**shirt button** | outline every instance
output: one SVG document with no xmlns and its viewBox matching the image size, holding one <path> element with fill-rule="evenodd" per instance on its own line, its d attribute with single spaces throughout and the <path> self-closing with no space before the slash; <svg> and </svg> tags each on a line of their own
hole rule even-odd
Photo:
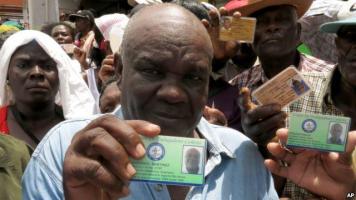
<svg viewBox="0 0 356 200">
<path fill-rule="evenodd" d="M 159 184 L 155 185 L 154 189 L 158 192 L 161 192 L 163 189 L 163 185 L 162 184 Z"/>
</svg>

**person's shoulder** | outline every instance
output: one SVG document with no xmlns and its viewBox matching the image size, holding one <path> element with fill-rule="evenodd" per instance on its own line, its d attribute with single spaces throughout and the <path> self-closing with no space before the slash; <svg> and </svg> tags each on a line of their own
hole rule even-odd
<svg viewBox="0 0 356 200">
<path fill-rule="evenodd" d="M 90 117 L 72 119 L 61 122 L 51 129 L 41 141 L 33 153 L 30 161 L 25 171 L 22 179 L 22 183 L 24 199 L 63 199 L 64 194 L 63 190 L 62 181 L 63 164 L 67 150 L 70 145 L 73 138 L 77 133 L 94 119 L 102 115 L 88 116 Z"/>
<path fill-rule="evenodd" d="M 9 135 L 4 134 L 0 134 L 0 160 L 2 160 L 2 162 L 0 165 L 5 166 L 7 162 L 8 163 L 14 168 L 12 169 L 19 169 L 19 167 L 23 167 L 20 169 L 24 170 L 25 167 L 30 158 L 31 151 L 29 146 L 24 142 L 23 141 Z"/>
<path fill-rule="evenodd" d="M 322 60 L 322 59 L 311 56 L 312 55 L 301 54 L 303 65 L 302 71 L 321 72 L 329 72 L 333 70 L 335 68 L 336 64 L 328 61 Z"/>
<path fill-rule="evenodd" d="M 248 83 L 249 78 L 260 77 L 257 75 L 261 74 L 262 69 L 261 65 L 258 64 L 250 68 L 245 70 L 239 74 L 237 75 L 228 82 L 232 85 L 235 85 L 240 86 Z"/>
<path fill-rule="evenodd" d="M 33 151 L 32 157 L 36 157 L 46 152 L 50 149 L 52 150 L 61 149 L 61 152 L 64 154 L 72 139 L 77 132 L 83 128 L 88 124 L 94 119 L 100 116 L 101 115 L 92 115 L 94 116 L 89 116 L 85 118 L 77 118 L 66 120 L 58 124 L 51 129 L 41 141 L 34 152 Z"/>
</svg>

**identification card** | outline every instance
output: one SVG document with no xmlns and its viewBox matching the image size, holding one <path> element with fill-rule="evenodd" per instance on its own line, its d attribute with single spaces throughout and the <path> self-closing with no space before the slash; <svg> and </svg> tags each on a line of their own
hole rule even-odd
<svg viewBox="0 0 356 200">
<path fill-rule="evenodd" d="M 238 19 L 232 17 L 225 16 L 221 18 L 220 34 L 219 39 L 222 41 L 238 41 L 248 43 L 253 43 L 254 39 L 255 32 L 256 26 L 256 18 L 242 17 Z"/>
<path fill-rule="evenodd" d="M 347 117 L 332 116 L 326 115 L 320 115 L 301 113 L 291 113 L 289 117 L 289 129 L 287 145 L 289 147 L 298 147 L 316 149 L 322 151 L 340 152 L 344 152 L 347 140 L 351 119 Z"/>
<path fill-rule="evenodd" d="M 206 140 L 203 139 L 163 136 L 159 136 L 152 138 L 142 137 L 146 150 L 146 156 L 141 160 L 130 159 L 137 172 L 136 173 L 132 180 L 137 181 L 152 182 L 175 185 L 193 185 L 198 186 L 204 184 L 204 174 L 206 155 Z"/>
<path fill-rule="evenodd" d="M 304 80 L 302 76 L 296 69 L 296 68 L 291 66 L 284 70 L 273 78 L 264 84 L 252 93 L 252 97 L 254 97 L 260 104 L 264 105 L 266 104 L 277 103 L 282 106 L 282 108 L 297 100 L 311 91 L 311 87 L 309 85 L 306 80 Z"/>
</svg>

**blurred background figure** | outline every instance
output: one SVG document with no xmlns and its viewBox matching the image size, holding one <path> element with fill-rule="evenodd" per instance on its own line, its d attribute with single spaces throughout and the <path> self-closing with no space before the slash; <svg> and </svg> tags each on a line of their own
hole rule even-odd
<svg viewBox="0 0 356 200">
<path fill-rule="evenodd" d="M 115 78 L 111 78 L 113 79 L 108 80 L 103 86 L 100 97 L 100 104 L 99 102 L 101 113 L 109 113 L 113 112 L 118 105 L 120 105 L 121 101 L 121 91 L 118 86 L 117 84 L 117 80 Z"/>
<path fill-rule="evenodd" d="M 50 25 L 50 35 L 55 39 L 58 44 L 73 44 L 75 35 L 75 31 L 73 27 L 69 24 L 65 22 L 58 22 L 60 23 L 55 23 Z"/>
<path fill-rule="evenodd" d="M 76 13 L 70 15 L 69 18 L 70 21 L 75 23 L 75 25 L 77 33 L 75 37 L 75 45 L 81 49 L 88 54 L 92 46 L 92 45 L 94 38 L 94 34 L 93 30 L 94 26 L 94 16 L 92 12 L 88 10 L 80 10 Z"/>
</svg>

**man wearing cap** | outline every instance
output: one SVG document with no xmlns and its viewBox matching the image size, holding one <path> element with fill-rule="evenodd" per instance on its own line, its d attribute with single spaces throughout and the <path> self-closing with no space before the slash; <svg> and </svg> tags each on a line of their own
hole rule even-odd
<svg viewBox="0 0 356 200">
<path fill-rule="evenodd" d="M 69 19 L 71 22 L 75 22 L 76 29 L 78 33 L 75 38 L 75 45 L 79 47 L 81 49 L 88 54 L 92 45 L 94 38 L 94 34 L 93 30 L 94 24 L 94 16 L 91 11 L 87 10 L 79 10 L 78 12 L 69 16 Z"/>
<path fill-rule="evenodd" d="M 242 16 L 257 17 L 257 23 L 253 48 L 260 60 L 260 64 L 238 75 L 230 82 L 240 90 L 243 87 L 247 87 L 253 91 L 282 71 L 292 65 L 302 72 L 326 72 L 331 71 L 334 65 L 312 57 L 301 54 L 296 49 L 300 42 L 301 27 L 297 20 L 307 11 L 313 0 L 264 0 L 254 2 L 236 1 L 232 1 L 227 4 L 227 8 L 229 12 L 237 11 L 241 12 Z M 245 134 L 261 146 L 265 145 L 274 136 L 277 129 L 285 126 L 284 123 L 287 115 L 282 111 L 280 106 L 275 104 L 259 106 L 253 110 L 249 110 L 244 104 L 240 103 L 242 128 Z"/>
</svg>

